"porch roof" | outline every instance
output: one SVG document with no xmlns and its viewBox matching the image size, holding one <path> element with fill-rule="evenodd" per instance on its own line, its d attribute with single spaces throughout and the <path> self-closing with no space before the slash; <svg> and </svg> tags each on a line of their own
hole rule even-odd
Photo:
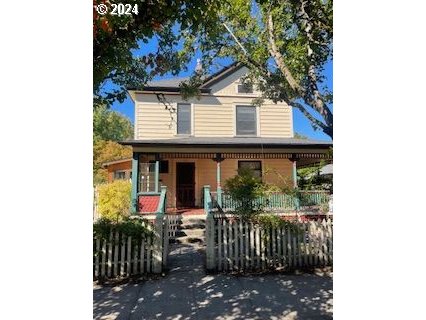
<svg viewBox="0 0 426 320">
<path fill-rule="evenodd" d="M 234 147 L 251 148 L 275 148 L 279 149 L 286 148 L 309 149 L 320 149 L 327 150 L 332 146 L 332 142 L 328 141 L 306 139 L 286 138 L 275 138 L 253 137 L 178 137 L 180 138 L 162 139 L 155 139 L 133 140 L 122 141 L 121 144 L 136 147 L 151 147 L 156 146 L 181 148 L 196 147 L 208 148 L 227 147 L 236 148 Z"/>
</svg>

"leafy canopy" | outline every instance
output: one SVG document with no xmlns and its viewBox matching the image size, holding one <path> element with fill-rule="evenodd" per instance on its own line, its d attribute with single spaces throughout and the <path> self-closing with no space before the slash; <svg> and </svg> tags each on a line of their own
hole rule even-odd
<svg viewBox="0 0 426 320">
<path fill-rule="evenodd" d="M 262 97 L 254 103 L 261 104 L 264 99 L 270 99 L 275 102 L 283 101 L 300 110 L 307 118 L 315 129 L 320 129 L 332 138 L 333 134 L 333 116 L 329 106 L 332 101 L 332 92 L 325 85 L 323 72 L 325 63 L 332 58 L 333 31 L 332 0 L 259 0 L 255 1 L 247 0 L 228 0 L 222 2 L 218 16 L 214 23 L 210 23 L 207 30 L 200 30 L 196 38 L 192 37 L 187 38 L 185 48 L 199 47 L 203 54 L 203 70 L 207 70 L 216 58 L 229 57 L 247 66 L 251 71 L 244 80 L 246 83 L 255 84 L 262 93 Z"/>
<path fill-rule="evenodd" d="M 94 141 L 104 140 L 119 141 L 125 140 L 131 138 L 133 135 L 133 125 L 130 120 L 125 116 L 115 111 L 109 110 L 104 104 L 95 108 L 93 114 L 93 137 Z"/>
<path fill-rule="evenodd" d="M 208 25 L 214 16 L 221 1 L 211 0 L 129 0 L 125 3 L 133 5 L 138 4 L 139 14 L 121 16 L 115 15 L 98 15 L 95 9 L 93 13 L 93 90 L 95 104 L 105 104 L 109 106 L 115 101 L 123 102 L 126 97 L 126 87 L 140 88 L 148 81 L 157 75 L 163 75 L 168 72 L 176 76 L 180 70 L 184 69 L 192 53 L 191 48 L 186 48 L 186 54 L 176 49 L 182 46 L 181 40 L 183 35 L 190 38 L 194 37 L 197 31 L 204 28 L 202 24 Z M 133 54 L 135 50 L 143 49 L 151 39 L 155 39 L 158 44 L 152 51 L 138 56 Z M 116 1 L 94 0 L 93 5 L 101 3 L 108 5 Z"/>
</svg>

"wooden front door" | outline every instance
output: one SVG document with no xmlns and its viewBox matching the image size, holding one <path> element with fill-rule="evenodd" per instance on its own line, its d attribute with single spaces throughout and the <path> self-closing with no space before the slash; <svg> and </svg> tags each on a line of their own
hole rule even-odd
<svg viewBox="0 0 426 320">
<path fill-rule="evenodd" d="M 177 207 L 195 207 L 195 163 L 176 163 L 176 195 Z"/>
</svg>

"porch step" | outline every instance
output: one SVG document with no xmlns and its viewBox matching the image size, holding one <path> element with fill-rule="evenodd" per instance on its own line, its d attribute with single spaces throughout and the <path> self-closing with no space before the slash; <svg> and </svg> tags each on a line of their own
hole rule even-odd
<svg viewBox="0 0 426 320">
<path fill-rule="evenodd" d="M 175 242 L 180 243 L 197 243 L 204 244 L 205 240 L 205 215 L 193 215 L 187 216 L 183 215 L 176 236 Z"/>
</svg>

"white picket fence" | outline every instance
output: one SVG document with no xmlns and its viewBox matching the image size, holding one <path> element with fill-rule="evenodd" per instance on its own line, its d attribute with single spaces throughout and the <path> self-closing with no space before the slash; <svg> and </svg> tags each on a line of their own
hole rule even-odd
<svg viewBox="0 0 426 320">
<path fill-rule="evenodd" d="M 116 232 L 111 233 L 108 240 L 94 238 L 93 272 L 93 276 L 95 280 L 108 278 L 123 277 L 153 273 L 157 274 L 162 272 L 167 263 L 168 245 L 169 240 L 168 235 L 168 219 L 159 217 L 151 227 L 153 235 L 146 238 L 135 244 L 132 239 Z"/>
<path fill-rule="evenodd" d="M 220 218 L 211 216 L 207 219 L 206 246 L 207 270 L 230 271 L 284 269 L 284 270 L 307 267 L 320 267 L 332 265 L 333 255 L 333 246 L 332 223 L 331 219 L 316 221 L 297 222 L 294 228 L 289 225 L 283 227 L 264 230 L 260 226 L 234 219 Z"/>
</svg>

